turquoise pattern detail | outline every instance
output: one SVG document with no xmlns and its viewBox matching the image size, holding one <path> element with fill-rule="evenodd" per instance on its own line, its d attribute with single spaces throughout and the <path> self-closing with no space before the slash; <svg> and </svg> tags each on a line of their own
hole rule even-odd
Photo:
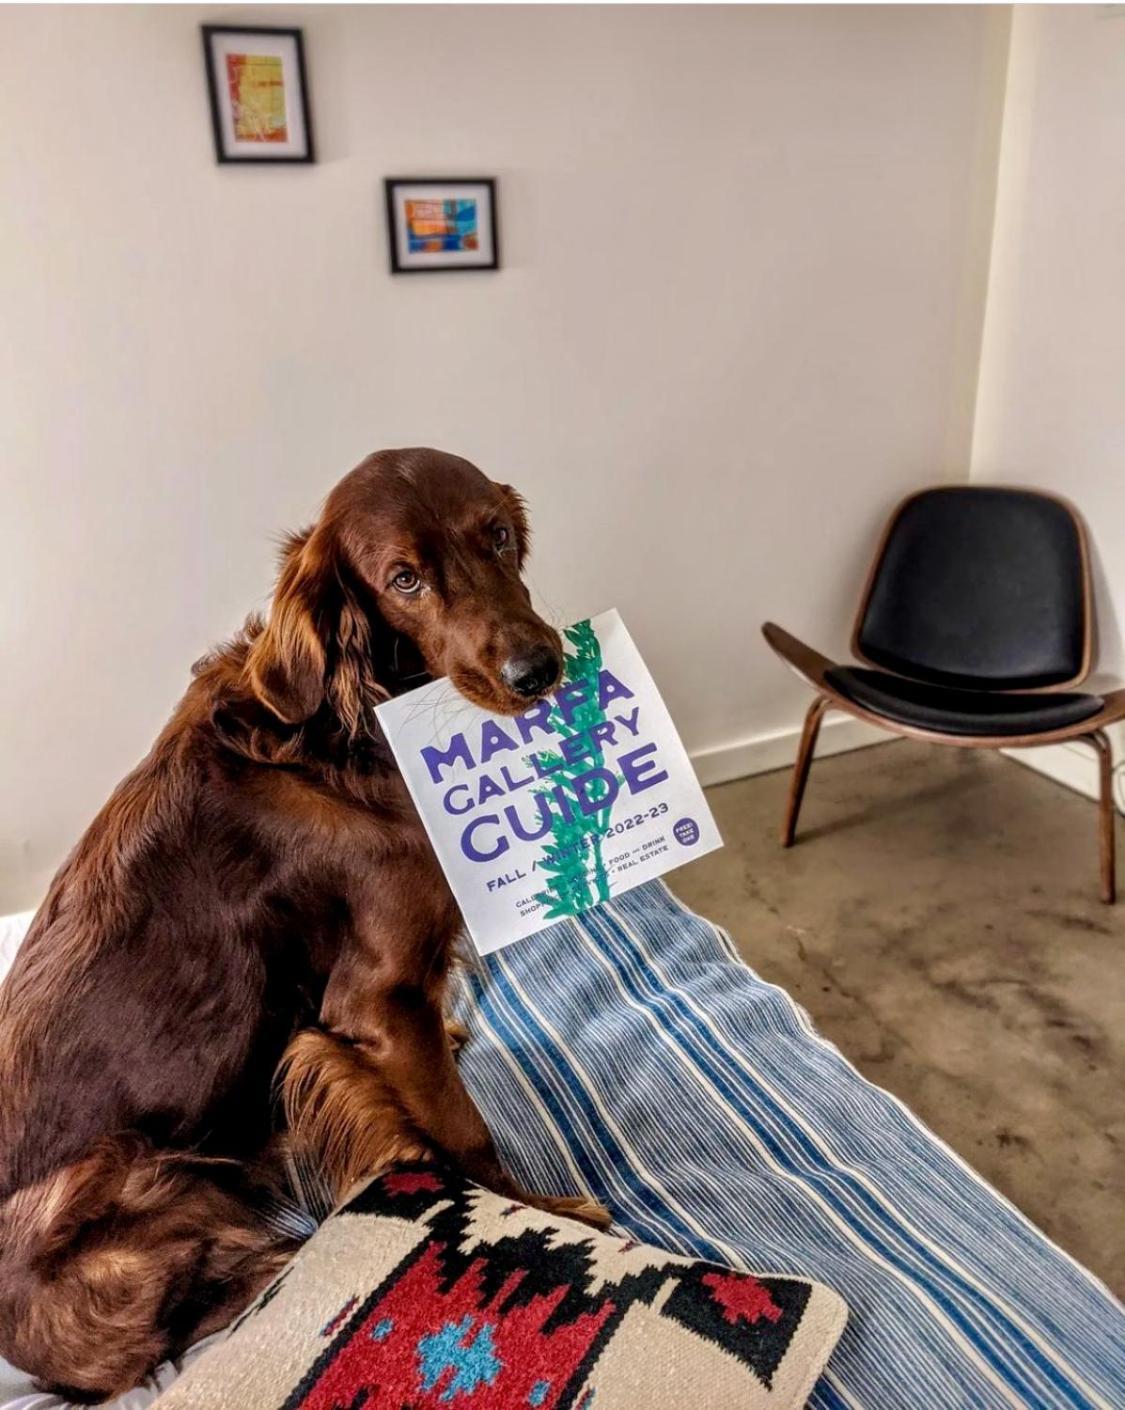
<svg viewBox="0 0 1125 1410">
<path fill-rule="evenodd" d="M 496 1356 L 492 1325 L 485 1321 L 471 1341 L 465 1342 L 476 1319 L 467 1314 L 459 1323 L 447 1322 L 440 1331 L 422 1338 L 417 1345 L 421 1365 L 422 1389 L 432 1391 L 446 1372 L 452 1368 L 454 1374 L 439 1396 L 441 1402 L 450 1402 L 459 1394 L 471 1395 L 480 1385 L 492 1385 L 504 1364 Z"/>
</svg>

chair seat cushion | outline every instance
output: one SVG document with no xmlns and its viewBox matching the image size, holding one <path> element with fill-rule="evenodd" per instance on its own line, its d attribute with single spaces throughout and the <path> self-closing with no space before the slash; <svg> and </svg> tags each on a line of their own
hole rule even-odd
<svg viewBox="0 0 1125 1410">
<path fill-rule="evenodd" d="M 844 697 L 890 720 L 934 732 L 972 736 L 1016 736 L 1044 733 L 1072 726 L 1096 714 L 1104 704 L 1099 696 L 1076 692 L 1038 693 L 1004 693 L 945 687 L 909 680 L 876 670 L 836 666 L 825 672 L 825 680 Z"/>
</svg>

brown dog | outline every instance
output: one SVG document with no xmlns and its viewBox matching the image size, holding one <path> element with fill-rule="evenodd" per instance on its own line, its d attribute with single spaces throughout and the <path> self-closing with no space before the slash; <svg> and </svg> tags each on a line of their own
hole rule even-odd
<svg viewBox="0 0 1125 1410">
<path fill-rule="evenodd" d="M 232 1318 L 292 1254 L 263 1227 L 250 1194 L 254 1181 L 270 1179 L 271 1086 L 279 1075 L 290 1136 L 317 1157 L 339 1191 L 390 1161 L 440 1150 L 494 1190 L 518 1195 L 460 1078 L 443 1027 L 443 990 L 461 919 L 373 716 L 373 706 L 400 688 L 403 650 L 487 709 L 515 714 L 545 694 L 561 672 L 560 638 L 533 611 L 520 575 L 529 537 L 520 497 L 462 460 L 430 450 L 373 454 L 334 489 L 315 528 L 288 541 L 268 623 L 251 618 L 243 634 L 197 666 L 194 681 L 146 760 L 119 787 L 56 877 L 0 994 L 0 1353 L 71 1398 L 97 1400 L 130 1388 L 157 1363 Z M 604 1213 L 587 1200 L 535 1200 L 598 1222 Z"/>
</svg>

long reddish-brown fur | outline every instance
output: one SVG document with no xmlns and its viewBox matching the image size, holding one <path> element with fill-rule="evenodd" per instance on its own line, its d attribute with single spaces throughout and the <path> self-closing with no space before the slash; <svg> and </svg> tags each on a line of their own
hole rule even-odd
<svg viewBox="0 0 1125 1410">
<path fill-rule="evenodd" d="M 557 634 L 534 613 L 520 575 L 528 534 L 520 498 L 460 459 L 426 450 L 372 455 L 333 490 L 315 527 L 288 540 L 268 622 L 251 619 L 241 635 L 206 659 L 146 760 L 118 787 L 56 877 L 0 994 L 0 1354 L 75 1399 L 102 1399 L 133 1386 L 157 1363 L 228 1320 L 271 1279 L 293 1250 L 260 1222 L 258 1187 L 277 1185 L 274 1082 L 279 1073 L 289 1137 L 316 1155 L 339 1191 L 391 1160 L 442 1151 L 491 1188 L 518 1195 L 458 1074 L 443 1024 L 444 983 L 461 920 L 373 716 L 373 706 L 400 687 L 400 650 L 489 709 L 516 712 L 553 683 L 561 652 Z M 603 1213 L 589 1201 L 537 1200 L 596 1221 Z M 538 676 L 513 669 L 537 660 Z"/>
</svg>

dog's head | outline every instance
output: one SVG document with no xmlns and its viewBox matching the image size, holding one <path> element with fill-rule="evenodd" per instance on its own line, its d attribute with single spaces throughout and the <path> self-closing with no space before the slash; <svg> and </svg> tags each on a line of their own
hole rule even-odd
<svg viewBox="0 0 1125 1410">
<path fill-rule="evenodd" d="M 340 482 L 330 494 L 316 526 L 288 543 L 268 623 L 251 645 L 246 674 L 255 695 L 283 722 L 295 725 L 311 718 L 326 701 L 352 731 L 358 726 L 365 703 L 405 688 L 411 656 L 431 676 L 447 676 L 468 699 L 492 712 L 516 714 L 555 686 L 563 664 L 559 635 L 534 612 L 521 573 L 530 538 L 522 499 L 511 487 L 494 483 L 464 459 L 424 448 L 373 454 Z"/>
</svg>

